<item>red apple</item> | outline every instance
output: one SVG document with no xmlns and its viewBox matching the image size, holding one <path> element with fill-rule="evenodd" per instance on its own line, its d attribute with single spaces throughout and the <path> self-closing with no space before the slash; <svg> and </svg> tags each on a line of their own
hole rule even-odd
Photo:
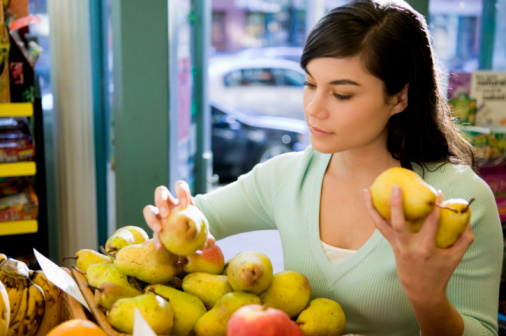
<svg viewBox="0 0 506 336">
<path fill-rule="evenodd" d="M 192 254 L 185 257 L 183 261 L 183 269 L 186 273 L 199 272 L 203 272 L 211 274 L 221 274 L 224 268 L 225 260 L 224 255 L 220 247 L 216 243 L 213 247 L 203 250 L 199 250 Z"/>
<path fill-rule="evenodd" d="M 302 334 L 297 326 L 286 313 L 281 310 L 263 305 L 257 304 L 250 304 L 240 308 L 233 313 L 228 322 L 226 336 L 301 336 Z"/>
</svg>

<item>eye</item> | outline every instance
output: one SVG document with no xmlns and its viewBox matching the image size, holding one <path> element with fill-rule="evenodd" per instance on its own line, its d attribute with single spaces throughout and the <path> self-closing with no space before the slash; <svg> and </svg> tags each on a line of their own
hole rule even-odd
<svg viewBox="0 0 506 336">
<path fill-rule="evenodd" d="M 335 93 L 333 95 L 336 99 L 341 100 L 347 100 L 351 99 L 352 96 L 350 95 L 342 95 Z"/>
<path fill-rule="evenodd" d="M 316 87 L 314 84 L 310 83 L 307 81 L 305 81 L 303 85 L 311 89 L 317 88 Z"/>
</svg>

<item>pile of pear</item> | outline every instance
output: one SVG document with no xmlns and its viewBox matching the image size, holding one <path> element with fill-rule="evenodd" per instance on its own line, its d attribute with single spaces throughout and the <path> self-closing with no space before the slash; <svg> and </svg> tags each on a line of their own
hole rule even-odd
<svg viewBox="0 0 506 336">
<path fill-rule="evenodd" d="M 129 334 L 133 332 L 134 311 L 136 307 L 157 335 L 190 336 L 226 336 L 227 324 L 234 312 L 246 305 L 259 304 L 278 309 L 287 314 L 298 326 L 299 335 L 309 336 L 316 335 L 341 335 L 345 325 L 345 314 L 338 302 L 324 298 L 312 298 L 312 291 L 307 276 L 289 269 L 274 274 L 271 262 L 265 254 L 257 251 L 244 251 L 227 260 L 218 244 L 207 247 L 209 232 L 207 219 L 196 207 L 189 205 L 173 209 L 167 219 L 163 221 L 160 237 L 163 247 L 157 250 L 154 240 L 139 226 L 127 226 L 120 228 L 109 237 L 100 252 L 90 249 L 79 250 L 75 255 L 76 263 L 75 267 L 84 274 L 93 293 L 96 305 L 102 310 L 111 326 L 119 332 Z"/>
<path fill-rule="evenodd" d="M 431 213 L 435 205 L 441 209 L 439 221 L 435 239 L 435 245 L 439 248 L 447 248 L 454 244 L 455 242 L 467 226 L 471 218 L 471 204 L 475 199 L 466 200 L 461 198 L 453 198 L 445 200 L 439 204 L 437 201 L 437 192 L 435 188 L 423 180 L 423 178 L 414 171 L 400 167 L 395 167 L 386 170 L 379 175 L 374 181 L 370 188 L 373 204 L 382 217 L 388 221 L 391 221 L 391 203 L 392 189 L 394 185 L 398 185 L 402 191 L 403 211 L 408 229 L 414 233 L 418 233 L 423 225 L 427 216 Z"/>
</svg>

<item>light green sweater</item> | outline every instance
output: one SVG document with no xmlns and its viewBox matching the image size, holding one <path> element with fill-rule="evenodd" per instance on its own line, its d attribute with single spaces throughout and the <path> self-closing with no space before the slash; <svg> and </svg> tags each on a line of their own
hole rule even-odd
<svg viewBox="0 0 506 336">
<path fill-rule="evenodd" d="M 308 277 L 313 291 L 313 297 L 327 297 L 340 303 L 346 315 L 347 321 L 345 333 L 353 333 L 371 336 L 393 336 L 420 335 L 418 325 L 409 302 L 406 298 L 396 273 L 393 253 L 390 245 L 377 229 L 358 252 L 345 261 L 335 265 L 331 264 L 322 250 L 319 233 L 319 209 L 322 180 L 331 155 L 318 153 L 309 147 L 303 152 L 284 154 L 256 167 L 236 182 L 205 195 L 196 195 L 195 202 L 208 218 L 212 234 L 219 239 L 238 233 L 256 230 L 278 229 L 283 247 L 285 269 L 301 272 Z M 450 280 L 447 291 L 450 300 L 465 319 L 465 336 L 497 335 L 498 300 L 503 251 L 502 230 L 494 197 L 488 185 L 468 167 L 447 164 L 433 172 L 425 171 L 425 181 L 442 191 L 445 199 L 455 198 L 476 199 L 472 206 L 472 230 L 476 238 Z"/>
</svg>

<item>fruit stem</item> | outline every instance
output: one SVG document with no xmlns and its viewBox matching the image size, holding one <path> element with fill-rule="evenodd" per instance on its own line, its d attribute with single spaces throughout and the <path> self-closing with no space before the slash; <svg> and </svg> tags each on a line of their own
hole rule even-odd
<svg viewBox="0 0 506 336">
<path fill-rule="evenodd" d="M 475 198 L 471 198 L 470 201 L 469 200 L 467 207 L 462 211 L 466 212 L 469 208 L 471 204 L 472 203 L 476 200 Z"/>
</svg>

